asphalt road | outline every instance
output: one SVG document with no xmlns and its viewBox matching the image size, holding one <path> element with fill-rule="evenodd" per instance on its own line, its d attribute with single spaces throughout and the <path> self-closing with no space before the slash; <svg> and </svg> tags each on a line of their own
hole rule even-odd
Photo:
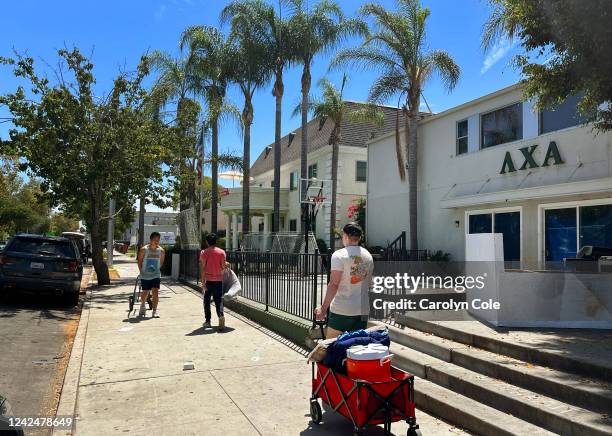
<svg viewBox="0 0 612 436">
<path fill-rule="evenodd" d="M 38 296 L 20 293 L 16 295 L 0 296 L 0 392 L 9 400 L 15 416 L 55 416 L 64 376 L 81 312 L 81 304 L 77 307 L 68 307 L 52 296 Z M 47 435 L 51 433 L 50 429 L 25 429 L 27 435 Z"/>
</svg>

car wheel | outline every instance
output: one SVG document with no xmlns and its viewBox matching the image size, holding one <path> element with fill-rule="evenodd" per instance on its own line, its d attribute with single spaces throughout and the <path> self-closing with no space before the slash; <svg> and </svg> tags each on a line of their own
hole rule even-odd
<svg viewBox="0 0 612 436">
<path fill-rule="evenodd" d="M 73 293 L 68 293 L 64 296 L 66 304 L 71 307 L 77 306 L 79 302 L 79 292 L 71 292 Z"/>
</svg>

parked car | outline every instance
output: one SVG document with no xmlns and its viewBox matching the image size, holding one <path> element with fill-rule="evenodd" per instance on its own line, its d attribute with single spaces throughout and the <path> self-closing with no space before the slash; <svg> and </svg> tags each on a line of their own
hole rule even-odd
<svg viewBox="0 0 612 436">
<path fill-rule="evenodd" d="M 26 234 L 21 234 L 13 237 L 8 243 L 5 249 L 0 255 L 0 288 L 5 292 L 11 289 L 17 289 L 39 293 L 48 292 L 61 295 L 68 304 L 76 305 L 78 301 L 83 267 L 80 254 L 76 245 L 72 240 L 62 237 L 54 237 Z"/>
<path fill-rule="evenodd" d="M 6 243 L 8 243 L 4 240 L 0 240 L 0 251 L 4 250 L 5 246 L 6 248 Z"/>
<path fill-rule="evenodd" d="M 14 418 L 10 404 L 4 396 L 0 393 L 0 434 L 4 435 L 8 435 L 23 436 L 25 431 L 19 426 L 13 426 L 16 424 L 12 420 Z"/>
<path fill-rule="evenodd" d="M 83 262 L 85 264 L 87 264 L 88 259 L 91 255 L 90 250 L 90 246 L 89 242 L 86 238 L 85 234 L 78 232 L 63 232 L 61 236 L 72 240 L 77 246 Z"/>
</svg>

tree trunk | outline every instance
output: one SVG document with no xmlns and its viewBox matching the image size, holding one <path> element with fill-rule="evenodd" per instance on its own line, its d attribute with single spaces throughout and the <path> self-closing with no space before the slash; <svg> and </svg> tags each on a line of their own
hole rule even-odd
<svg viewBox="0 0 612 436">
<path fill-rule="evenodd" d="M 276 72 L 276 78 L 273 93 L 276 99 L 275 116 L 275 134 L 274 157 L 274 173 L 273 177 L 275 182 L 274 185 L 273 213 L 272 232 L 280 232 L 280 182 L 281 152 L 281 140 L 282 100 L 284 89 L 282 79 L 282 66 L 281 70 Z"/>
<path fill-rule="evenodd" d="M 253 116 L 252 102 L 248 99 L 245 102 L 245 107 L 243 111 L 244 136 L 243 159 L 243 175 L 242 192 L 243 196 L 242 213 L 242 232 L 245 236 L 250 230 L 250 210 L 249 206 L 250 194 L 250 132 Z"/>
<path fill-rule="evenodd" d="M 92 208 L 93 213 L 91 229 L 92 257 L 92 264 L 96 273 L 97 279 L 99 285 L 106 285 L 110 284 L 110 279 L 108 267 L 103 257 L 103 247 L 102 245 L 103 239 L 101 235 L 101 229 L 100 222 L 96 208 Z"/>
<path fill-rule="evenodd" d="M 144 228 L 145 220 L 146 206 L 146 202 L 145 193 L 143 192 L 140 199 L 139 206 L 138 232 L 137 248 L 140 249 L 144 244 L 144 239 L 145 235 Z"/>
<path fill-rule="evenodd" d="M 212 159 L 211 170 L 212 173 L 211 178 L 211 233 L 217 233 L 218 209 L 218 160 L 217 162 L 218 154 L 218 119 L 215 119 L 212 124 L 211 153 L 211 161 Z"/>
<path fill-rule="evenodd" d="M 418 249 L 418 220 L 417 177 L 417 154 L 418 144 L 417 140 L 418 118 L 418 105 L 416 110 L 410 109 L 406 118 L 406 132 L 407 162 L 409 189 L 409 223 L 410 249 L 414 250 Z"/>
<path fill-rule="evenodd" d="M 339 145 L 335 140 L 332 146 L 332 171 L 331 175 L 332 179 L 332 197 L 331 201 L 330 222 L 330 247 L 332 251 L 335 251 L 336 239 L 335 235 L 335 231 L 337 211 L 337 185 L 338 171 L 339 149 Z"/>
<path fill-rule="evenodd" d="M 308 149 L 308 135 L 307 128 L 308 118 L 309 94 L 311 82 L 310 66 L 308 62 L 304 62 L 304 66 L 301 81 L 302 88 L 301 89 L 302 94 L 301 111 L 301 152 L 300 157 L 301 161 L 300 170 L 300 179 L 308 179 L 308 163 L 307 159 Z M 300 180 L 300 201 L 306 197 L 306 185 Z M 302 234 L 306 231 L 305 226 L 306 223 L 304 214 L 302 214 L 301 225 Z"/>
</svg>

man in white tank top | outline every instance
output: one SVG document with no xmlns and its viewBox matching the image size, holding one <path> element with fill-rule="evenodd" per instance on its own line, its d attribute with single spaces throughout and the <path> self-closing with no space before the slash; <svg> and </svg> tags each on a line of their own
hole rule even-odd
<svg viewBox="0 0 612 436">
<path fill-rule="evenodd" d="M 137 261 L 139 270 L 142 290 L 141 295 L 141 303 L 139 316 L 144 317 L 146 314 L 146 308 L 145 304 L 147 300 L 149 291 L 152 293 L 152 317 L 159 316 L 157 309 L 159 298 L 159 292 L 161 276 L 161 268 L 165 259 L 165 252 L 159 244 L 160 240 L 160 235 L 157 231 L 150 234 L 150 243 L 139 250 Z"/>
</svg>

